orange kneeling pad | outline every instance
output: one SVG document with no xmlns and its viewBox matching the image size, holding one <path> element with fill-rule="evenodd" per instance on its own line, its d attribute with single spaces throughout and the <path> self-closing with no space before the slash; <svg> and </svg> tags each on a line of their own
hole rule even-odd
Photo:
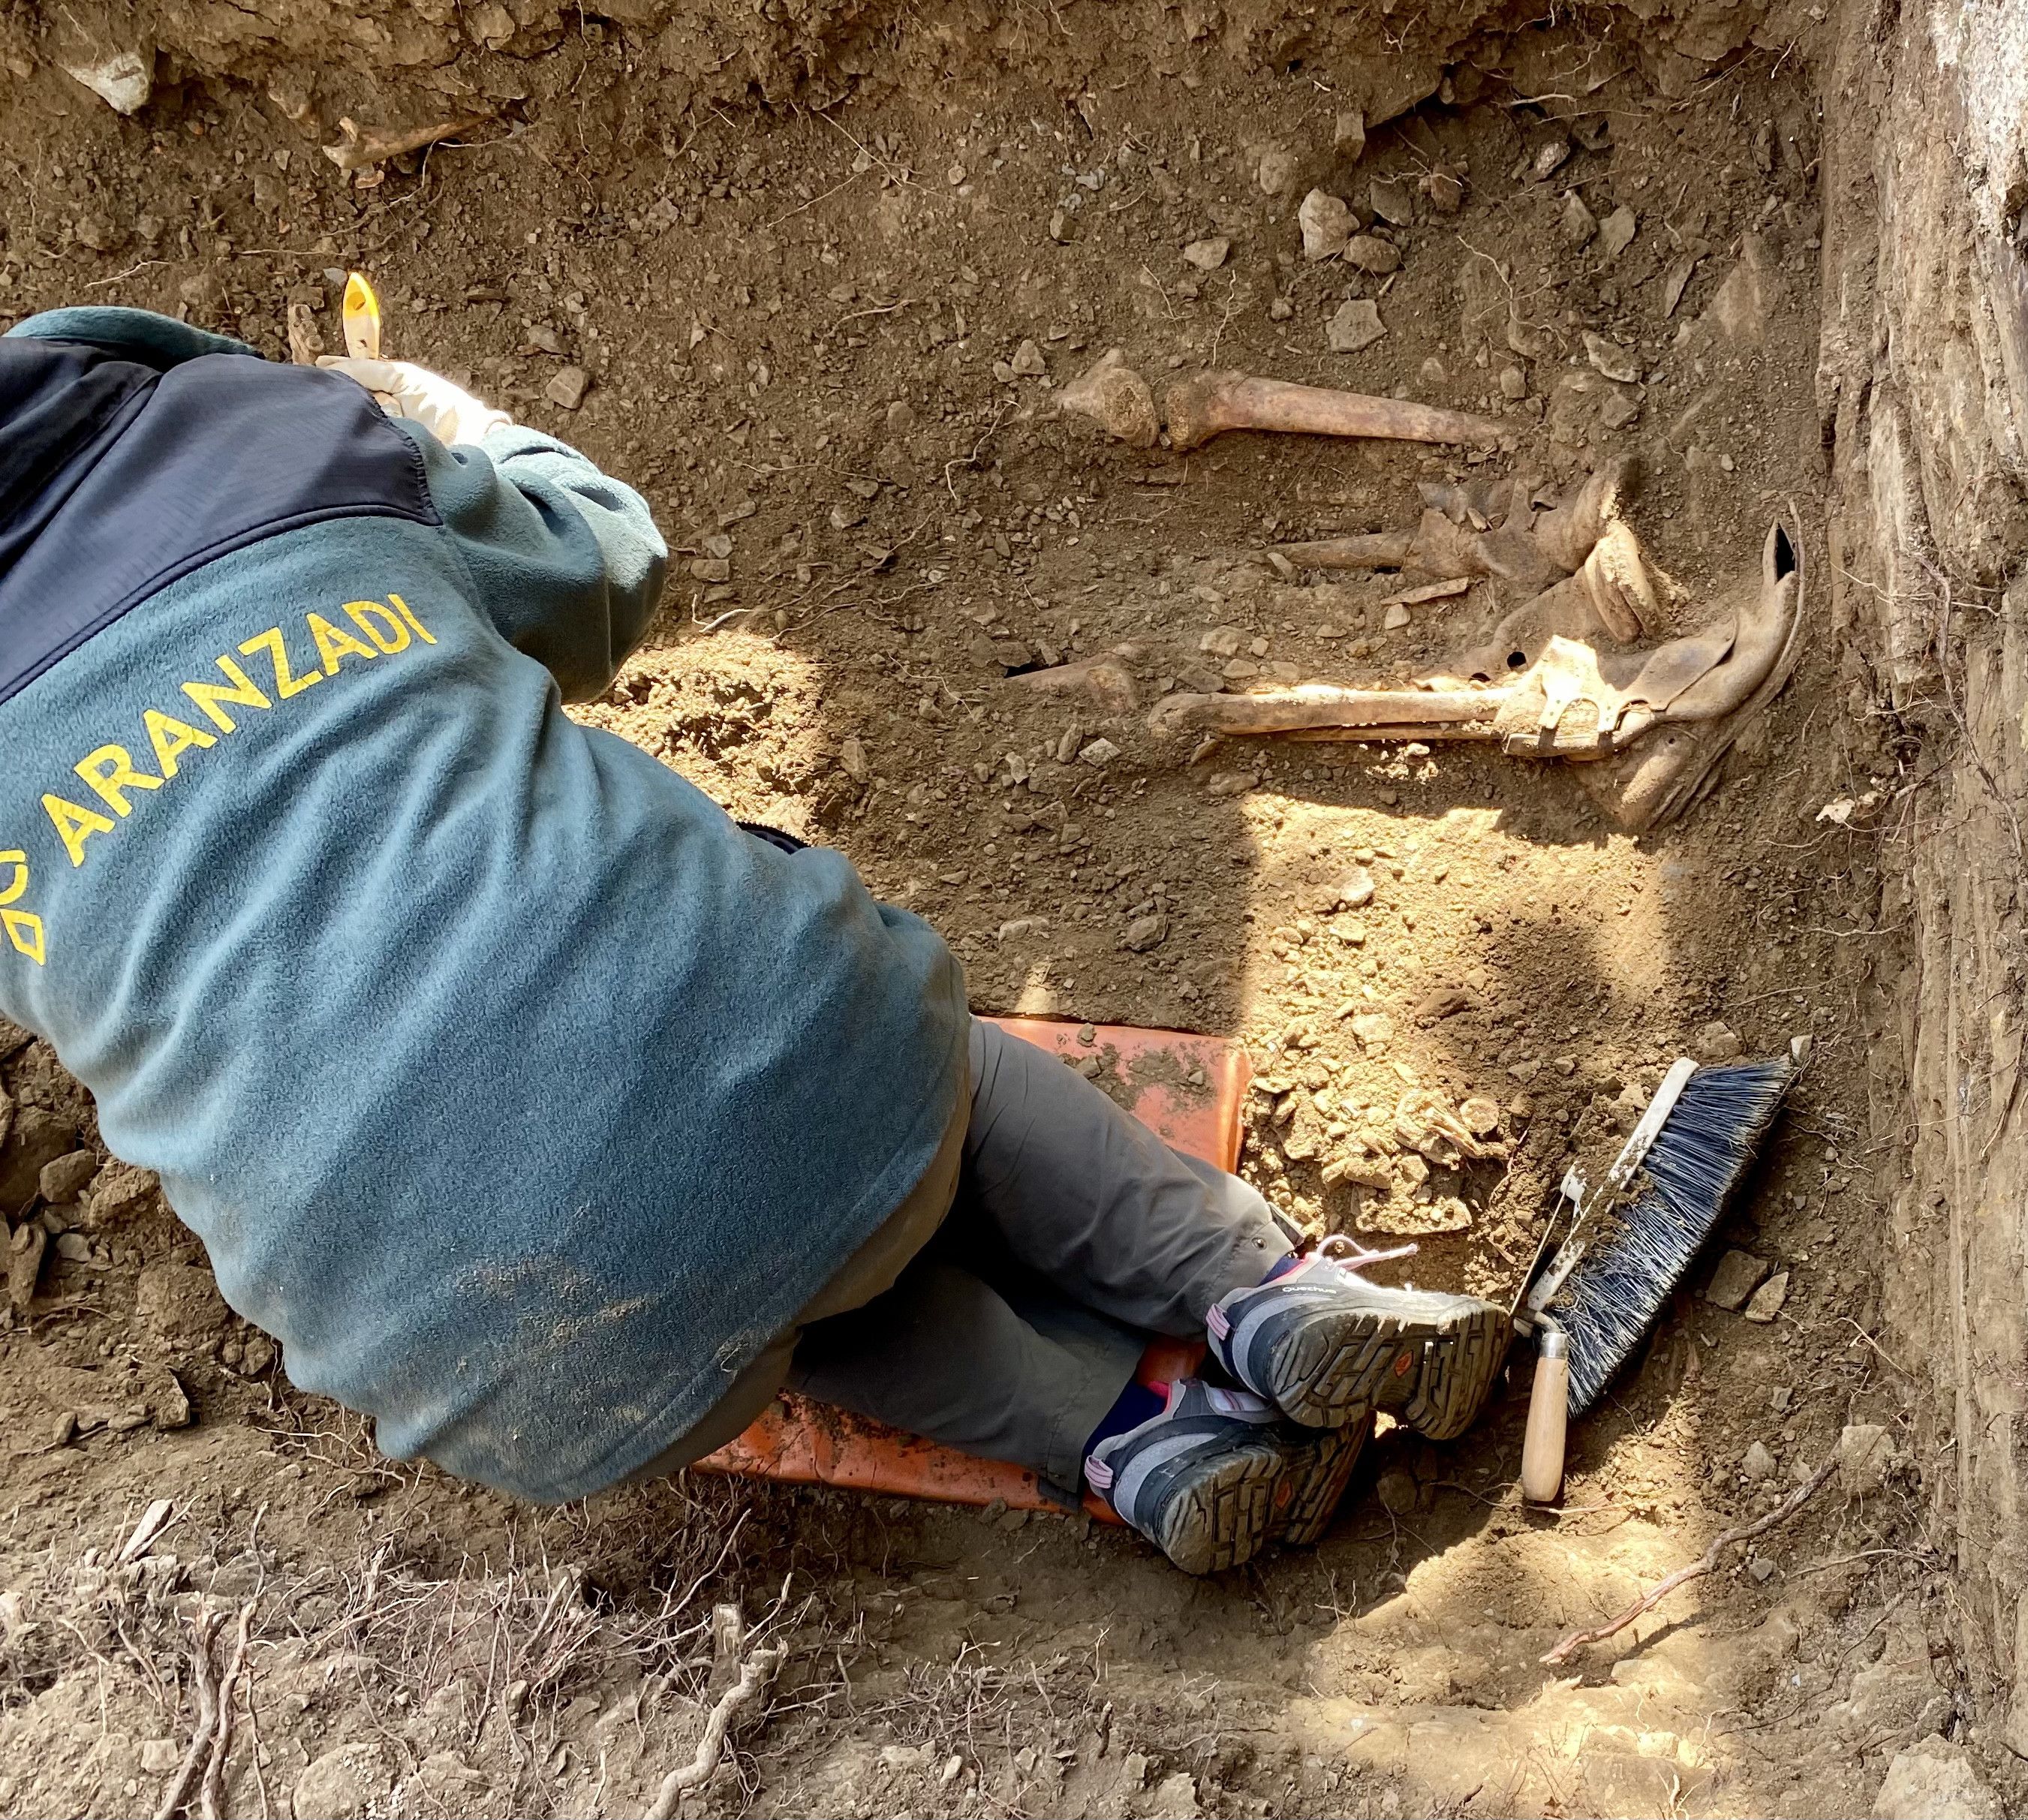
<svg viewBox="0 0 2028 1820">
<path fill-rule="evenodd" d="M 737 1439 L 695 1464 L 698 1470 L 983 1506 L 999 1500 L 1012 1509 L 1062 1511 L 1067 1507 L 1029 1470 L 965 1454 L 853 1413 L 784 1393 Z M 1121 1027 L 1095 1027 L 1091 1043 L 1081 1042 L 1076 1023 L 1039 1019 L 989 1019 L 1012 1035 L 1075 1060 L 1096 1056 L 1123 1089 L 1115 1097 L 1172 1147 L 1232 1171 L 1239 1159 L 1242 1104 L 1252 1075 L 1249 1061 L 1239 1045 L 1222 1038 Z M 1202 1344 L 1161 1339 L 1149 1345 L 1137 1375 L 1152 1385 L 1188 1374 L 1202 1355 Z M 1116 1521 L 1108 1507 L 1087 1495 L 1083 1507 L 1101 1520 Z"/>
</svg>

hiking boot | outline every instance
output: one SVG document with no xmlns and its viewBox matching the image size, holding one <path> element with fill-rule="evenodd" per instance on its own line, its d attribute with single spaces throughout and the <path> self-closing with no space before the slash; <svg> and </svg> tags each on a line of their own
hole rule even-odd
<svg viewBox="0 0 2028 1820">
<path fill-rule="evenodd" d="M 1483 1405 L 1503 1363 L 1509 1337 L 1508 1317 L 1502 1310 L 1472 1297 L 1382 1286 L 1360 1276 L 1356 1264 L 1375 1260 L 1339 1241 L 1304 1257 L 1266 1282 L 1227 1293 L 1211 1311 L 1207 1324 L 1212 1354 L 1234 1377 L 1305 1426 L 1330 1429 L 1362 1420 L 1376 1409 L 1388 1410 L 1432 1441 L 1453 1438 L 1469 1426 Z"/>
<path fill-rule="evenodd" d="M 1364 1444 L 1365 1431 L 1355 1424 L 1340 1433 L 1319 1435 L 1295 1429 L 1267 1401 L 1246 1391 L 1225 1389 L 1189 1378 L 1162 1387 L 1165 1407 L 1146 1422 L 1099 1442 L 1086 1461 L 1086 1482 L 1127 1523 L 1152 1541 L 1179 1567 L 1193 1574 L 1218 1571 L 1242 1564 L 1271 1540 L 1313 1543 L 1326 1530 Z"/>
<path fill-rule="evenodd" d="M 1371 1413 L 1334 1429 L 1307 1429 L 1286 1423 L 1284 1431 L 1295 1456 L 1291 1463 L 1292 1491 L 1277 1540 L 1288 1546 L 1313 1546 L 1326 1534 L 1373 1430 Z"/>
</svg>

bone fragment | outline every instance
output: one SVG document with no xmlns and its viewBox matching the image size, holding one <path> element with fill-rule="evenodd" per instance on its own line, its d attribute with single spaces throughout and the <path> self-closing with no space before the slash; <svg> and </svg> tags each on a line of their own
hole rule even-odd
<svg viewBox="0 0 2028 1820">
<path fill-rule="evenodd" d="M 368 168 L 406 153 L 419 150 L 457 136 L 495 119 L 494 116 L 482 113 L 457 117 L 400 133 L 358 127 L 350 117 L 339 120 L 340 140 L 323 148 L 325 154 L 341 171 L 350 172 Z"/>
<path fill-rule="evenodd" d="M 1063 387 L 1058 396 L 1059 409 L 1089 416 L 1115 438 L 1141 449 L 1154 446 L 1160 428 L 1153 394 L 1145 379 L 1125 363 L 1123 351 L 1117 347 L 1109 350 L 1091 368 Z"/>
</svg>

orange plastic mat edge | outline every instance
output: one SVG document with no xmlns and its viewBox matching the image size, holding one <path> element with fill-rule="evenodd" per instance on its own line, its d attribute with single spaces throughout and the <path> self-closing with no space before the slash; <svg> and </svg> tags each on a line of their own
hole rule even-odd
<svg viewBox="0 0 2028 1820">
<path fill-rule="evenodd" d="M 694 1470 L 976 1506 L 1001 1503 L 1010 1509 L 1065 1512 L 1074 1508 L 1027 1469 L 971 1456 L 857 1415 L 785 1393 L 737 1439 L 696 1464 Z M 1080 1024 L 1073 1021 L 1016 1017 L 989 1019 L 1016 1036 L 1074 1059 L 1096 1058 L 1116 1084 L 1115 1096 L 1172 1146 L 1230 1171 L 1237 1165 L 1242 1137 L 1241 1112 L 1253 1072 L 1245 1051 L 1228 1039 L 1178 1032 Z M 1201 1352 L 1201 1345 L 1159 1340 L 1144 1355 L 1138 1375 L 1147 1383 L 1163 1383 L 1192 1369 Z M 1082 1507 L 1098 1521 L 1117 1521 L 1105 1504 L 1087 1495 Z"/>
</svg>

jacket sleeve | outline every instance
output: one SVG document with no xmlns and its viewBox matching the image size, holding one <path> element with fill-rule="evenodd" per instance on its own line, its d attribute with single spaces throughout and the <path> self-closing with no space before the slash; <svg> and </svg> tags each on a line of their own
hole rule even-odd
<svg viewBox="0 0 2028 1820">
<path fill-rule="evenodd" d="M 519 425 L 494 431 L 479 444 L 446 446 L 414 424 L 397 422 L 423 449 L 431 495 L 476 583 L 476 603 L 510 643 L 552 671 L 566 701 L 587 701 L 601 694 L 646 629 L 661 596 L 668 551 L 646 501 L 635 490 L 603 474 L 588 458 L 559 440 Z"/>
<path fill-rule="evenodd" d="M 104 348 L 124 358 L 163 371 L 202 356 L 223 353 L 260 357 L 248 344 L 147 310 L 114 306 L 72 306 L 44 312 L 23 320 L 6 332 L 12 336 L 83 342 Z"/>
</svg>

